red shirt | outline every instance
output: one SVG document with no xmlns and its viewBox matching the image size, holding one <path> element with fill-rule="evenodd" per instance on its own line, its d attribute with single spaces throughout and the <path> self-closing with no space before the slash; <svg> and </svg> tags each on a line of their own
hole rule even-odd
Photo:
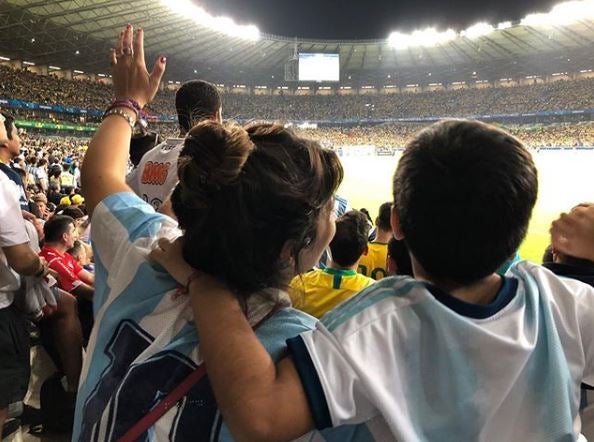
<svg viewBox="0 0 594 442">
<path fill-rule="evenodd" d="M 70 292 L 80 285 L 83 283 L 79 278 L 78 275 L 83 269 L 70 254 L 66 252 L 62 255 L 55 249 L 47 245 L 45 245 L 38 254 L 47 260 L 50 268 L 58 273 L 58 287 L 63 290 Z"/>
</svg>

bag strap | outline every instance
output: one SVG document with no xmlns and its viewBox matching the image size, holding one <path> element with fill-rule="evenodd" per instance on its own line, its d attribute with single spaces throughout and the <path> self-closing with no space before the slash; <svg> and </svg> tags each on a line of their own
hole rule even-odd
<svg viewBox="0 0 594 442">
<path fill-rule="evenodd" d="M 153 426 L 156 422 L 182 399 L 196 383 L 202 379 L 206 373 L 206 368 L 203 362 L 191 373 L 174 389 L 164 398 L 159 401 L 157 405 L 146 414 L 138 421 L 121 437 L 116 442 L 133 442 L 139 439 L 143 433 Z M 253 328 L 255 330 L 265 321 L 275 314 L 281 308 L 277 303 L 270 312 L 257 323 Z"/>
<path fill-rule="evenodd" d="M 146 431 L 151 427 L 181 399 L 186 395 L 189 391 L 206 373 L 205 364 L 201 364 L 174 389 L 164 398 L 150 411 L 145 415 L 118 440 L 118 442 L 131 442 L 135 441 Z"/>
</svg>

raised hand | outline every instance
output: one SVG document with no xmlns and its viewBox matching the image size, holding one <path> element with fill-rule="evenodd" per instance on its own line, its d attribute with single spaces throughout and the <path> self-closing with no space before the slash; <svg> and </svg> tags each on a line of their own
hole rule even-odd
<svg viewBox="0 0 594 442">
<path fill-rule="evenodd" d="M 594 204 L 580 204 L 572 209 L 569 214 L 562 214 L 558 219 L 553 222 L 550 230 L 553 249 L 558 252 L 574 257 L 588 259 L 594 261 Z"/>
<path fill-rule="evenodd" d="M 114 91 L 116 99 L 131 99 L 136 101 L 142 108 L 153 99 L 157 92 L 166 66 L 166 58 L 162 56 L 158 57 L 150 74 L 147 69 L 144 54 L 143 30 L 139 28 L 135 33 L 132 25 L 128 24 L 120 34 L 116 43 L 116 47 L 112 49 L 110 55 Z"/>
</svg>

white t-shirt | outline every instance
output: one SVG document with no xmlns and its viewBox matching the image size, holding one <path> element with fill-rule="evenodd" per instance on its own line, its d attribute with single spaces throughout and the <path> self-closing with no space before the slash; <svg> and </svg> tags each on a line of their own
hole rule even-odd
<svg viewBox="0 0 594 442">
<path fill-rule="evenodd" d="M 318 428 L 371 421 L 376 422 L 373 439 L 384 441 L 548 441 L 575 440 L 580 436 L 581 426 L 579 414 L 580 384 L 594 385 L 594 288 L 577 281 L 558 277 L 544 268 L 524 261 L 513 265 L 506 274 L 502 288 L 493 302 L 484 306 L 465 303 L 425 283 L 406 277 L 384 278 L 323 317 L 315 329 L 289 341 L 289 346 L 302 381 Z"/>
<path fill-rule="evenodd" d="M 21 213 L 19 201 L 19 192 L 16 184 L 7 178 L 5 174 L 0 172 L 0 309 L 8 307 L 12 304 L 14 296 L 14 292 L 18 290 L 21 282 L 20 277 L 15 271 L 10 268 L 3 252 L 2 248 L 28 243 L 29 239 Z"/>
<path fill-rule="evenodd" d="M 155 210 L 158 210 L 164 201 L 168 198 L 178 182 L 177 167 L 177 161 L 180 153 L 183 147 L 184 138 L 170 138 L 156 146 L 143 155 L 138 166 L 133 171 L 128 174 L 126 181 L 133 191 L 145 201 L 152 205 Z"/>
</svg>

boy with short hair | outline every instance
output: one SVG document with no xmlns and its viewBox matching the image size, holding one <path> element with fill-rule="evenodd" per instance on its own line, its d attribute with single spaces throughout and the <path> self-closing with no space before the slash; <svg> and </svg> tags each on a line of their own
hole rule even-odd
<svg viewBox="0 0 594 442">
<path fill-rule="evenodd" d="M 374 280 L 356 272 L 360 258 L 367 251 L 367 240 L 370 227 L 364 214 L 354 210 L 345 214 L 336 221 L 336 232 L 329 246 L 331 253 L 331 259 L 327 267 L 323 269 L 317 269 L 295 277 L 291 283 L 293 298 L 297 300 L 296 307 L 313 316 L 319 318 L 339 304 L 375 282 Z"/>
<path fill-rule="evenodd" d="M 368 422 L 369 440 L 462 440 L 515 441 L 576 440 L 580 434 L 579 403 L 580 383 L 594 383 L 594 290 L 581 282 L 560 278 L 542 267 L 526 262 L 515 263 L 503 278 L 495 271 L 515 251 L 525 236 L 537 193 L 537 171 L 527 150 L 518 140 L 496 128 L 474 121 L 452 120 L 432 125 L 413 138 L 400 160 L 394 179 L 394 204 L 392 222 L 395 238 L 407 241 L 416 279 L 389 277 L 369 287 L 324 317 L 316 329 L 288 341 L 291 355 L 275 367 L 244 318 L 241 307 L 225 287 L 206 276 L 191 281 L 193 310 L 210 381 L 227 424 L 235 435 L 258 440 L 289 439 L 306 433 L 309 429 Z M 174 259 L 166 265 L 183 281 L 194 270 Z M 155 252 L 160 261 L 167 263 L 167 246 L 164 252 Z"/>
</svg>

